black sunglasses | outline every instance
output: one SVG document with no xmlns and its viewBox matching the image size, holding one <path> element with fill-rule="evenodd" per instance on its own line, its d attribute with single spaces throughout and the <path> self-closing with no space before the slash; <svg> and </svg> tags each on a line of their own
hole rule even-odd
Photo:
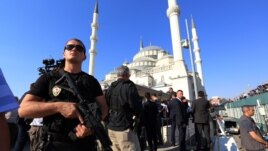
<svg viewBox="0 0 268 151">
<path fill-rule="evenodd" d="M 69 44 L 71 45 L 67 45 L 66 44 L 65 49 L 69 51 L 73 49 L 74 48 L 79 52 L 84 52 L 84 47 L 80 45 L 73 45 Z"/>
</svg>

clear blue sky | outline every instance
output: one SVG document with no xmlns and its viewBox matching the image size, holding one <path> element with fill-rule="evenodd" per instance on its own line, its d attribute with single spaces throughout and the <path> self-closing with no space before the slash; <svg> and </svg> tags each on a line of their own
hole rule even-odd
<svg viewBox="0 0 268 151">
<path fill-rule="evenodd" d="M 213 0 L 179 0 L 178 3 L 181 9 L 180 24 L 182 38 L 186 38 L 185 19 L 193 16 L 196 24 L 203 65 L 203 73 L 207 92 L 209 97 L 216 96 L 231 98 L 237 96 L 246 90 L 251 89 L 264 82 L 268 81 L 268 70 L 266 69 L 268 52 L 268 0 L 221 0 L 217 1 Z M 71 38 L 76 37 L 82 40 L 88 49 L 90 48 L 90 40 L 92 16 L 95 0 L 0 0 L 0 66 L 14 94 L 20 97 L 38 77 L 38 73 L 37 68 L 43 65 L 41 59 L 48 58 L 61 59 L 62 55 L 64 43 Z M 168 5 L 167 0 L 99 0 L 99 29 L 98 34 L 99 40 L 97 44 L 96 74 L 96 78 L 100 80 L 104 79 L 104 75 L 123 63 L 125 60 L 132 61 L 133 55 L 137 53 L 139 49 L 139 43 L 141 36 L 145 46 L 152 44 L 159 46 L 171 53 L 171 39 L 169 25 L 169 21 L 166 15 L 166 10 Z M 184 56 L 190 70 L 191 68 L 188 50 L 184 50 Z M 83 70 L 88 72 L 88 58 L 84 63 Z"/>
</svg>

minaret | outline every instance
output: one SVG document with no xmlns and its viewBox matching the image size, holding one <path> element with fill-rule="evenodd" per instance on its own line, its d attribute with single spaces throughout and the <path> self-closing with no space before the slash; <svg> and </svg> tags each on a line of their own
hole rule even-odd
<svg viewBox="0 0 268 151">
<path fill-rule="evenodd" d="M 143 42 L 141 37 L 140 40 L 140 52 L 143 48 Z"/>
<path fill-rule="evenodd" d="M 183 90 L 184 94 L 184 96 L 188 99 L 192 100 L 194 99 L 193 94 L 192 84 L 191 80 L 188 75 L 188 72 L 186 68 L 185 62 L 184 62 L 182 49 L 180 32 L 179 21 L 180 10 L 178 5 L 177 4 L 176 0 L 168 0 L 168 4 L 167 15 L 169 19 L 170 23 L 171 36 L 173 53 L 174 60 L 173 71 L 169 76 L 169 79 L 172 79 L 172 88 L 175 90 Z"/>
<path fill-rule="evenodd" d="M 201 80 L 202 87 L 203 85 L 204 87 L 204 83 L 202 69 L 202 61 L 200 55 L 200 49 L 198 43 L 198 38 L 196 30 L 196 28 L 193 18 L 191 18 L 192 22 L 192 37 L 193 47 L 195 48 L 193 48 L 195 56 L 195 62 L 198 74 Z"/>
<path fill-rule="evenodd" d="M 93 16 L 93 20 L 91 25 L 92 31 L 90 38 L 91 44 L 89 52 L 90 54 L 89 72 L 90 75 L 94 76 L 95 68 L 95 59 L 97 51 L 96 50 L 96 46 L 98 38 L 97 39 L 98 23 L 98 0 L 96 0 L 96 2 Z"/>
<path fill-rule="evenodd" d="M 167 15 L 169 19 L 170 22 L 171 36 L 173 50 L 174 62 L 177 64 L 179 64 L 179 70 L 178 68 L 179 74 L 179 76 L 187 76 L 187 73 L 183 57 L 181 42 L 180 31 L 179 24 L 179 20 L 180 10 L 178 5 L 177 4 L 176 0 L 168 0 L 168 4 Z"/>
</svg>

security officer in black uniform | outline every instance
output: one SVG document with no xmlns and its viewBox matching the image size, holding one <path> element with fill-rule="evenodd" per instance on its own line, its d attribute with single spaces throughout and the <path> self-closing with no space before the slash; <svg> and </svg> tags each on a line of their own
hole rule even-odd
<svg viewBox="0 0 268 151">
<path fill-rule="evenodd" d="M 61 78 L 63 77 L 62 73 L 67 73 L 73 80 L 82 97 L 90 103 L 97 103 L 101 111 L 101 117 L 103 120 L 107 116 L 108 108 L 99 83 L 94 77 L 87 74 L 81 70 L 82 62 L 86 59 L 84 43 L 78 39 L 71 39 L 65 44 L 63 55 L 65 60 L 63 69 L 56 71 L 52 71 L 47 74 L 43 74 L 34 84 L 32 88 L 28 91 L 21 104 L 19 111 L 20 117 L 29 117 L 31 118 L 44 117 L 43 124 L 43 132 L 44 130 L 43 138 L 44 142 L 42 146 L 42 150 L 47 151 L 96 151 L 96 139 L 92 130 L 84 125 L 84 120 L 81 116 L 76 107 L 79 100 L 77 98 L 71 91 L 66 78 Z M 72 130 L 78 139 L 75 141 L 71 139 L 68 135 Z"/>
</svg>

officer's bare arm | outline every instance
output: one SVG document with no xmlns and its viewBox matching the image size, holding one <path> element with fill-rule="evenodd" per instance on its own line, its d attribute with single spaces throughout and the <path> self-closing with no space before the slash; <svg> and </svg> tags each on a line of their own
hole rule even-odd
<svg viewBox="0 0 268 151">
<path fill-rule="evenodd" d="M 20 117 L 26 117 L 30 118 L 43 117 L 51 115 L 58 113 L 61 113 L 64 117 L 69 118 L 76 118 L 78 117 L 75 103 L 65 102 L 45 102 L 44 103 L 43 98 L 29 94 L 27 94 L 24 98 L 20 105 L 20 107 L 18 111 Z"/>
<path fill-rule="evenodd" d="M 96 97 L 96 102 L 100 108 L 102 113 L 102 120 L 106 119 L 105 118 L 108 114 L 108 106 L 105 99 L 104 95 L 103 95 Z"/>
<path fill-rule="evenodd" d="M 20 105 L 20 107 L 18 111 L 20 117 L 30 117 L 28 118 L 44 117 L 53 114 L 57 113 L 56 108 L 57 108 L 54 102 L 48 103 L 43 101 L 43 99 L 37 96 L 31 95 L 32 94 L 27 94 L 23 99 L 23 100 Z"/>
</svg>

